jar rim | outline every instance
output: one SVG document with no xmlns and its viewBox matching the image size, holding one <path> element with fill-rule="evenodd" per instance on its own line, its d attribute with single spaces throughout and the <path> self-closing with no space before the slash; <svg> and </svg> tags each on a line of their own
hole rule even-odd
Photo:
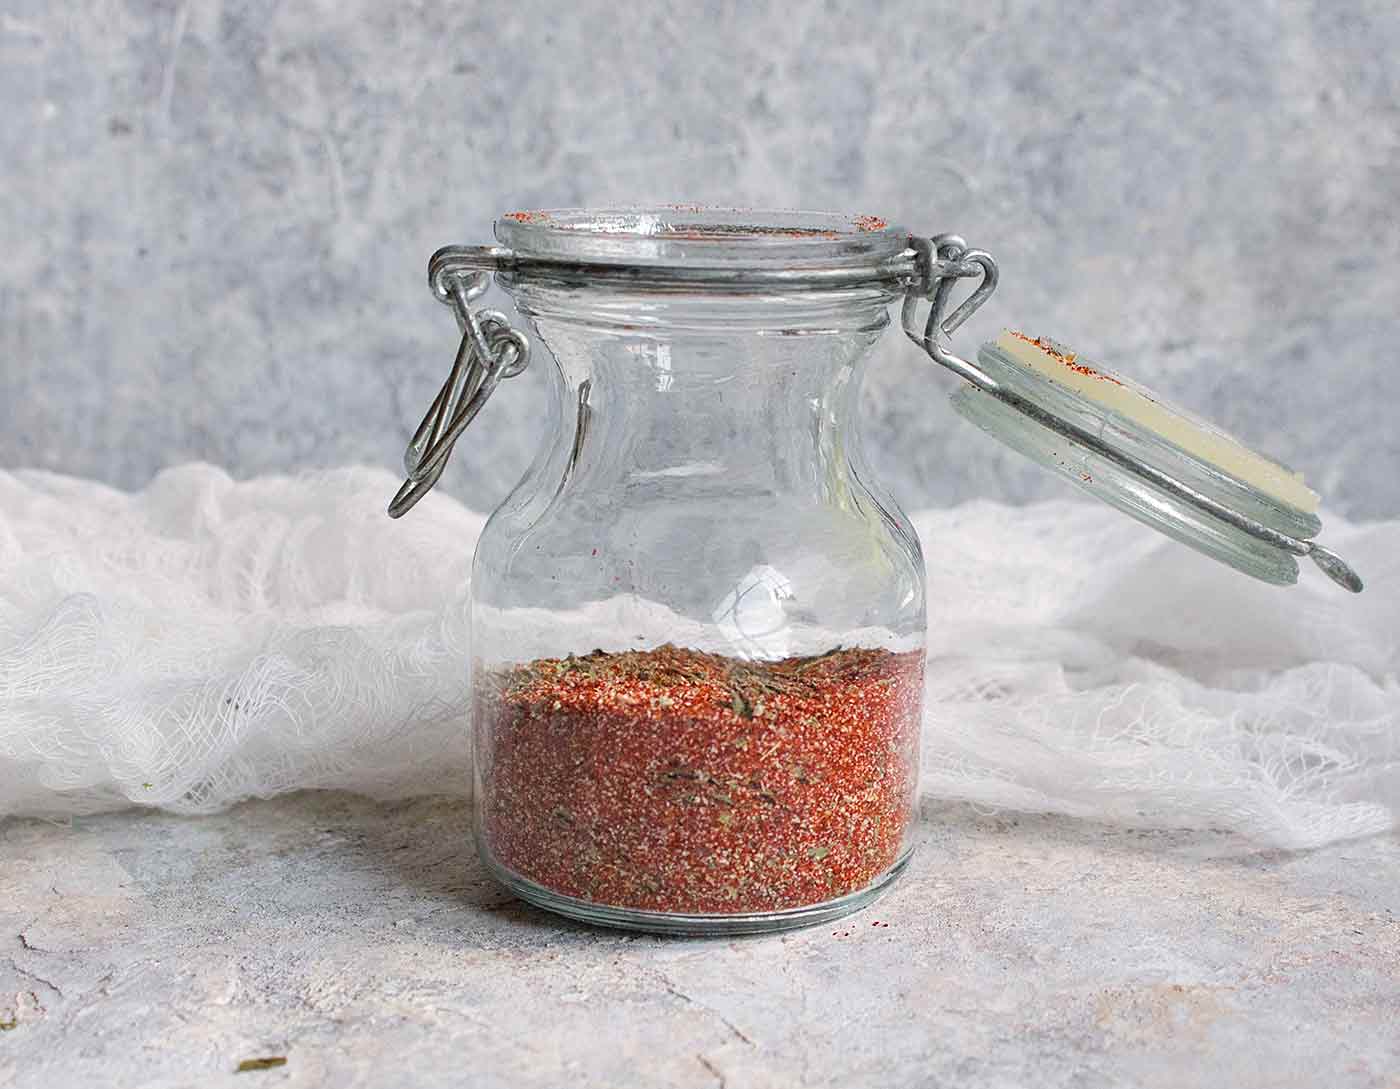
<svg viewBox="0 0 1400 1089">
<path fill-rule="evenodd" d="M 689 203 L 604 209 L 558 209 L 509 212 L 494 222 L 494 236 L 524 262 L 628 266 L 650 270 L 711 268 L 735 270 L 826 268 L 882 272 L 906 255 L 910 244 L 910 232 L 877 216 L 819 212 L 722 208 Z"/>
</svg>

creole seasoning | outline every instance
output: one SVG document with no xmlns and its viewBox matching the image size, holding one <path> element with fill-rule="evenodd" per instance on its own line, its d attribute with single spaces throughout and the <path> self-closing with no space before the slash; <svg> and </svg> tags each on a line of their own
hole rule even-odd
<svg viewBox="0 0 1400 1089">
<path fill-rule="evenodd" d="M 756 663 L 666 645 L 653 650 L 541 660 L 489 674 L 479 686 L 474 718 L 483 784 L 482 837 L 498 864 L 556 892 L 606 905 L 672 913 L 731 913 L 781 910 L 830 900 L 868 885 L 896 861 L 914 803 L 923 655 L 875 649 L 836 649 L 820 656 Z"/>
</svg>

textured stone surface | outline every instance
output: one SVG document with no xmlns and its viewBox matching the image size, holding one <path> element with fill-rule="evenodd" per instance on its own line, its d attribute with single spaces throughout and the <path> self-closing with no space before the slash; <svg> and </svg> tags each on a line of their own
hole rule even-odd
<svg viewBox="0 0 1400 1089">
<path fill-rule="evenodd" d="M 839 926 L 736 941 L 665 940 L 582 929 L 514 903 L 485 877 L 468 842 L 469 815 L 460 803 L 429 800 L 391 806 L 325 793 L 250 805 L 201 821 L 138 813 L 77 820 L 70 827 L 20 820 L 0 826 L 0 1027 L 0 1085 L 19 1087 L 249 1085 L 549 1087 L 570 1086 L 1051 1086 L 1394 1087 L 1400 1066 L 1400 838 L 1382 837 L 1298 855 L 1249 853 L 1211 836 L 1116 831 L 1054 819 L 993 816 L 944 807 L 926 809 L 911 872 L 883 901 Z M 241 1059 L 285 1055 L 285 1068 L 233 1076 Z"/>
<path fill-rule="evenodd" d="M 1400 514 L 1396 297 L 1400 297 L 1400 15 L 1392 1 L 1084 6 L 1063 0 L 929 6 L 913 0 L 834 5 L 659 3 L 276 3 L 271 0 L 8 0 L 0 10 L 0 240 L 0 466 L 45 466 L 135 487 L 163 465 L 200 457 L 242 474 L 357 461 L 390 465 L 447 368 L 453 323 L 423 288 L 425 256 L 442 242 L 487 240 L 492 215 L 510 208 L 681 199 L 878 212 L 921 231 L 958 230 L 1001 257 L 1004 287 L 961 341 L 970 345 L 1005 322 L 1054 335 L 1148 381 L 1311 472 L 1336 509 L 1356 517 Z M 867 391 L 866 431 L 895 493 L 911 507 L 980 495 L 1021 500 L 1060 488 L 954 418 L 945 401 L 953 384 L 893 333 L 883 343 Z M 479 421 L 446 483 L 476 509 L 492 508 L 542 442 L 543 367 L 507 386 Z"/>
</svg>

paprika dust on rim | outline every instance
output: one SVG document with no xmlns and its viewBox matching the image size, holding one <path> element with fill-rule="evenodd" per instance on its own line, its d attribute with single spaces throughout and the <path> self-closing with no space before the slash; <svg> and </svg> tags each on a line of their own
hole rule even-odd
<svg viewBox="0 0 1400 1089">
<path fill-rule="evenodd" d="M 651 650 L 546 659 L 486 673 L 477 688 L 473 717 L 482 782 L 481 839 L 498 865 L 552 891 L 602 905 L 670 913 L 723 914 L 776 911 L 820 903 L 863 889 L 897 863 L 915 802 L 920 699 L 924 665 L 922 652 L 835 648 L 822 655 L 755 662 L 666 645 Z"/>
</svg>

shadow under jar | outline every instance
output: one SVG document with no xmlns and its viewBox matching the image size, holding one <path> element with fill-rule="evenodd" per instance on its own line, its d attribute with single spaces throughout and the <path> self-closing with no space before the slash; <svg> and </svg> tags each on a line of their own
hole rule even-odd
<svg viewBox="0 0 1400 1089">
<path fill-rule="evenodd" d="M 435 484 L 453 444 L 500 381 L 524 369 L 530 342 L 498 313 L 473 307 L 493 272 L 554 358 L 547 446 L 481 533 L 472 574 L 471 720 L 478 847 L 492 874 L 526 901 L 587 922 L 662 932 L 740 933 L 819 923 L 868 904 L 906 867 L 916 809 L 925 639 L 925 567 L 911 523 L 872 479 L 857 435 L 856 408 L 864 361 L 901 297 L 904 331 L 986 400 L 967 404 L 974 422 L 1059 467 L 1074 462 L 1076 483 L 1090 481 L 1126 511 L 1256 576 L 1286 582 L 1305 553 L 1351 590 L 1361 584 L 1339 558 L 1304 539 L 1321 525 L 1273 495 L 1250 499 L 1273 478 L 1244 460 L 1241 481 L 1196 456 L 1228 436 L 1192 432 L 1173 415 L 1157 447 L 1142 438 L 1169 408 L 1150 396 L 1146 415 L 1125 399 L 1128 386 L 1047 342 L 1017 339 L 973 365 L 941 344 L 995 287 L 996 264 L 952 235 L 923 240 L 875 218 L 809 213 L 752 213 L 679 207 L 602 212 L 516 212 L 497 221 L 498 247 L 449 247 L 434 255 L 429 274 L 436 296 L 453 306 L 464 334 L 453 371 L 408 449 L 409 480 L 389 508 L 399 516 Z M 968 300 L 948 314 L 949 290 L 964 277 L 981 281 Z M 1062 383 L 1088 375 L 1113 383 L 1111 404 L 1091 382 L 1082 396 Z M 912 320 L 922 302 L 932 304 L 922 335 Z"/>
</svg>

